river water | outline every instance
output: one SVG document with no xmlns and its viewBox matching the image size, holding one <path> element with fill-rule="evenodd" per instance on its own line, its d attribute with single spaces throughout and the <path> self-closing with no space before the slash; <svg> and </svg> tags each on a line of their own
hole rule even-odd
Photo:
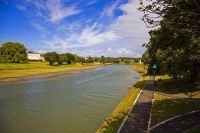
<svg viewBox="0 0 200 133">
<path fill-rule="evenodd" d="M 0 133 L 93 133 L 100 127 L 102 123 L 111 113 L 117 105 L 127 93 L 130 89 L 139 79 L 139 75 L 127 66 L 123 65 L 112 65 L 90 70 L 82 71 L 78 71 L 70 75 L 63 74 L 50 77 L 29 78 L 18 81 L 13 81 L 4 83 L 0 82 Z"/>
</svg>

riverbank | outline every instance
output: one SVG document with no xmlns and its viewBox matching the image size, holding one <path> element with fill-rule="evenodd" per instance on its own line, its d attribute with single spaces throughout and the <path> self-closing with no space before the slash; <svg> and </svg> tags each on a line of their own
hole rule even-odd
<svg viewBox="0 0 200 133">
<path fill-rule="evenodd" d="M 117 106 L 114 110 L 109 116 L 102 124 L 100 128 L 95 132 L 98 133 L 104 133 L 102 132 L 116 133 L 118 130 L 125 117 L 126 117 L 134 102 L 137 96 L 141 90 L 144 86 L 147 80 L 147 75 L 141 72 L 146 72 L 146 66 L 142 64 L 136 64 L 134 65 L 130 65 L 130 68 L 134 69 L 140 75 L 142 75 L 140 79 L 139 80 L 128 93 Z"/>
<path fill-rule="evenodd" d="M 34 63 L 22 64 L 12 64 L 14 63 L 6 64 L 0 64 L 0 80 L 3 81 L 8 81 L 21 79 L 25 78 L 40 77 L 46 77 L 55 75 L 60 74 L 70 74 L 75 72 L 76 71 L 80 71 L 90 69 L 92 69 L 103 66 L 104 65 L 98 64 L 94 64 L 86 65 L 76 64 L 66 65 L 58 66 L 60 65 L 55 66 L 51 66 L 47 63 L 49 62 L 32 62 Z"/>
</svg>

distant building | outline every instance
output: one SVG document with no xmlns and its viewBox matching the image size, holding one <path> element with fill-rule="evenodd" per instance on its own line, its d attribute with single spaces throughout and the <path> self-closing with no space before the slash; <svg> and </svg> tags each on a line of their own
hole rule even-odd
<svg viewBox="0 0 200 133">
<path fill-rule="evenodd" d="M 33 51 L 27 51 L 27 57 L 29 61 L 45 61 L 44 57 L 40 57 L 42 56 L 38 53 Z"/>
</svg>

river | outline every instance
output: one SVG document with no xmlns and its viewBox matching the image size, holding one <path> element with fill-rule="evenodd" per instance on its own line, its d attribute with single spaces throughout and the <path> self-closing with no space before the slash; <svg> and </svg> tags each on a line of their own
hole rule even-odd
<svg viewBox="0 0 200 133">
<path fill-rule="evenodd" d="M 89 70 L 82 71 L 78 71 L 70 75 L 69 74 L 55 75 L 51 77 L 47 77 L 29 78 L 21 80 L 8 82 L 4 83 L 0 82 L 0 133 L 94 133 L 101 125 L 105 119 L 109 116 L 116 106 L 122 99 L 136 82 L 139 80 L 139 74 L 125 65 L 111 65 Z"/>
</svg>

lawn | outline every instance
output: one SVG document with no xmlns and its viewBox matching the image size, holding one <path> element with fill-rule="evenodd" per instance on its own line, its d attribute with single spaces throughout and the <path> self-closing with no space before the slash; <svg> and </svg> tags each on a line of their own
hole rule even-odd
<svg viewBox="0 0 200 133">
<path fill-rule="evenodd" d="M 174 95 L 178 96 L 185 97 L 200 98 L 200 89 L 196 88 L 194 84 L 195 83 L 192 83 L 185 79 L 174 80 L 170 77 L 166 75 L 164 76 L 156 76 L 157 81 L 160 77 L 162 80 L 162 84 L 157 86 L 157 90 L 165 93 Z"/>
<path fill-rule="evenodd" d="M 196 110 L 200 110 L 200 102 L 189 101 L 181 99 L 176 99 L 170 98 L 163 96 L 159 95 L 155 95 L 154 100 L 152 112 L 151 127 L 163 121 L 172 117 L 174 117 L 178 115 L 182 115 Z"/>
<path fill-rule="evenodd" d="M 192 129 L 185 133 L 200 133 L 200 125 Z"/>
</svg>

